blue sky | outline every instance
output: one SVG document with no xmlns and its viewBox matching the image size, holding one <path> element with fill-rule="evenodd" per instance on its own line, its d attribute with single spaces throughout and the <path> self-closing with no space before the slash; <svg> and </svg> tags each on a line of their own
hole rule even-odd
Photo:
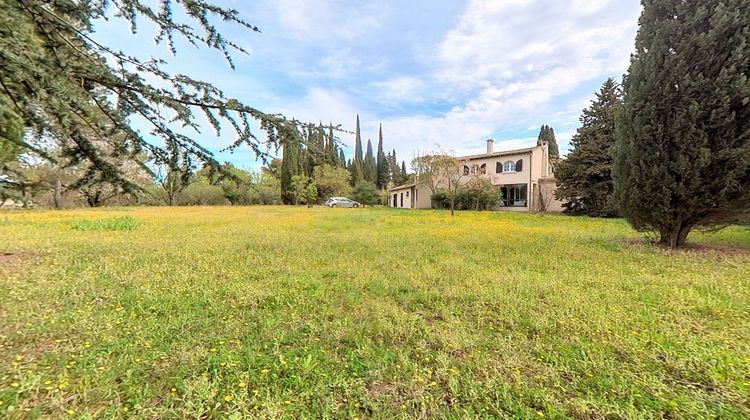
<svg viewBox="0 0 750 420">
<path fill-rule="evenodd" d="M 434 150 L 436 142 L 458 154 L 482 152 L 485 138 L 495 138 L 496 150 L 533 145 L 541 123 L 554 126 L 563 153 L 578 124 L 578 116 L 606 77 L 620 77 L 625 72 L 632 52 L 640 7 L 638 0 L 518 0 L 422 1 L 264 0 L 249 2 L 236 0 L 216 3 L 238 9 L 243 18 L 261 29 L 259 34 L 228 25 L 224 33 L 246 48 L 250 55 L 235 54 L 236 69 L 232 71 L 219 53 L 180 44 L 176 57 L 152 42 L 153 28 L 144 25 L 134 37 L 120 21 L 112 20 L 98 24 L 96 37 L 140 58 L 161 57 L 169 61 L 168 70 L 212 82 L 231 96 L 266 112 L 278 112 L 302 120 L 341 123 L 345 129 L 353 130 L 356 113 L 360 115 L 364 139 L 376 141 L 378 124 L 383 123 L 385 148 L 396 149 L 399 158 L 408 161 L 416 154 Z M 216 152 L 231 140 L 227 132 L 219 138 L 209 129 L 191 135 Z M 257 162 L 248 150 L 218 156 L 243 167 L 257 168 Z M 341 135 L 350 156 L 355 136 Z"/>
</svg>

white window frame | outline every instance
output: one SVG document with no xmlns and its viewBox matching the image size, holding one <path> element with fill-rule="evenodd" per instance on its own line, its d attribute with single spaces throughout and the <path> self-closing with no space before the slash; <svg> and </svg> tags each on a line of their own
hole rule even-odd
<svg viewBox="0 0 750 420">
<path fill-rule="evenodd" d="M 512 161 L 505 161 L 503 165 L 503 173 L 510 172 L 517 172 L 516 169 L 516 162 Z"/>
</svg>

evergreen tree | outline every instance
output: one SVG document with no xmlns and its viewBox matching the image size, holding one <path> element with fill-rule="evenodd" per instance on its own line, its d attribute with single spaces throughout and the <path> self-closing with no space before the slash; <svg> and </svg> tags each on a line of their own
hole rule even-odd
<svg viewBox="0 0 750 420">
<path fill-rule="evenodd" d="M 389 171 L 391 174 L 391 180 L 394 185 L 400 185 L 401 178 L 401 169 L 398 163 L 396 155 L 395 149 L 387 156 Z"/>
<path fill-rule="evenodd" d="M 293 176 L 303 174 L 302 162 L 300 160 L 301 148 L 297 130 L 289 130 L 282 138 L 282 157 L 280 175 L 282 199 L 285 204 L 289 204 L 294 203 L 294 196 L 292 191 L 293 187 Z"/>
<path fill-rule="evenodd" d="M 373 205 L 377 204 L 380 198 L 380 195 L 375 185 L 368 181 L 363 181 L 353 187 L 352 192 L 352 198 L 364 206 L 369 205 Z"/>
<path fill-rule="evenodd" d="M 541 145 L 542 141 L 548 141 L 548 147 L 549 157 L 550 161 L 554 161 L 559 158 L 559 149 L 554 132 L 554 129 L 547 125 L 542 125 L 538 137 L 537 145 Z"/>
<path fill-rule="evenodd" d="M 573 148 L 566 158 L 556 165 L 555 176 L 557 183 L 556 197 L 564 202 L 563 206 L 568 214 L 602 217 L 612 217 L 618 215 L 612 197 L 614 189 L 611 172 L 614 159 L 615 129 L 615 119 L 616 111 L 622 100 L 620 87 L 614 79 L 609 78 L 604 84 L 589 107 L 584 109 L 580 118 L 581 126 L 571 140 Z"/>
<path fill-rule="evenodd" d="M 644 0 L 635 50 L 623 84 L 624 98 L 617 120 L 617 150 L 614 169 L 615 193 L 620 212 L 636 230 L 658 232 L 661 244 L 671 247 L 683 245 L 690 231 L 699 226 L 720 226 L 747 215 L 750 204 L 750 85 L 747 78 L 750 65 L 750 8 L 745 0 L 708 0 L 702 1 Z"/>
<path fill-rule="evenodd" d="M 97 174 L 88 178 L 115 182 L 130 193 L 140 188 L 124 174 L 122 162 L 126 160 L 137 162 L 144 149 L 149 150 L 159 164 L 169 164 L 171 144 L 207 163 L 218 166 L 210 151 L 190 137 L 180 132 L 182 127 L 197 129 L 203 116 L 218 131 L 222 127 L 233 131 L 236 139 L 228 148 L 246 145 L 258 155 L 267 156 L 266 145 L 279 146 L 276 131 L 290 122 L 281 117 L 267 114 L 227 96 L 212 84 L 193 79 L 187 75 L 168 73 L 165 61 L 128 55 L 109 45 L 95 31 L 99 21 L 106 19 L 112 24 L 119 23 L 132 29 L 154 27 L 156 39 L 176 54 L 177 39 L 214 50 L 224 56 L 231 68 L 233 52 L 246 53 L 238 43 L 226 38 L 215 25 L 218 20 L 251 31 L 259 31 L 256 27 L 243 20 L 237 11 L 203 1 L 180 2 L 160 1 L 157 6 L 145 0 L 112 0 L 108 1 L 3 1 L 0 20 L 0 77 L 3 86 L 0 90 L 0 105 L 10 105 L 26 127 L 39 135 L 26 138 L 52 140 L 57 144 L 62 158 L 78 162 L 86 159 Z M 52 156 L 25 140 L 21 146 L 43 157 Z M 250 128 L 257 123 L 268 135 L 266 144 Z M 149 128 L 133 129 L 133 114 Z M 98 124 L 103 114 L 108 124 Z"/>
<path fill-rule="evenodd" d="M 333 165 L 340 166 L 339 155 L 337 149 L 336 139 L 334 135 L 334 126 L 330 122 L 328 128 L 328 133 L 326 141 L 326 163 Z"/>
<path fill-rule="evenodd" d="M 361 139 L 359 115 L 357 114 L 356 120 L 355 139 L 355 146 L 354 157 L 350 168 L 352 175 L 351 182 L 352 180 L 352 185 L 355 185 L 364 179 L 364 163 Z"/>
<path fill-rule="evenodd" d="M 377 167 L 375 158 L 373 154 L 373 150 L 372 145 L 370 139 L 368 139 L 367 144 L 366 153 L 363 165 L 364 171 L 363 170 L 365 180 L 374 184 L 377 180 Z"/>
<path fill-rule="evenodd" d="M 378 189 L 384 189 L 388 185 L 390 174 L 389 167 L 386 155 L 384 151 L 383 144 L 382 123 L 379 127 L 379 135 L 376 166 L 377 168 L 377 181 L 376 185 Z"/>
</svg>

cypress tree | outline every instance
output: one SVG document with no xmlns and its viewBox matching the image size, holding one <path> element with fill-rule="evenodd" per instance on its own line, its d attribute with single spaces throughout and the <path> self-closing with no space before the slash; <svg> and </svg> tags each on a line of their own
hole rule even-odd
<svg viewBox="0 0 750 420">
<path fill-rule="evenodd" d="M 341 166 L 339 160 L 339 155 L 337 151 L 336 139 L 334 135 L 334 131 L 332 123 L 329 123 L 328 130 L 327 140 L 326 145 L 326 163 L 336 166 Z"/>
<path fill-rule="evenodd" d="M 617 120 L 617 149 L 614 169 L 615 195 L 621 213 L 636 230 L 658 232 L 661 244 L 670 247 L 682 246 L 692 228 L 703 226 L 720 226 L 747 215 L 750 206 L 750 89 L 747 72 L 750 67 L 750 8 L 745 0 L 706 0 L 702 1 L 644 0 L 635 50 L 623 84 L 624 98 Z"/>
<path fill-rule="evenodd" d="M 557 164 L 555 174 L 557 181 L 556 197 L 564 201 L 565 214 L 586 215 L 598 217 L 612 217 L 618 215 L 612 199 L 614 187 L 611 173 L 614 160 L 615 126 L 615 116 L 617 108 L 621 102 L 621 91 L 616 81 L 610 77 L 603 85 L 600 91 L 596 93 L 596 98 L 587 109 L 584 109 L 580 118 L 581 126 L 571 140 L 573 148 L 566 158 Z"/>
<path fill-rule="evenodd" d="M 301 150 L 299 138 L 296 136 L 297 132 L 291 129 L 281 140 L 282 145 L 281 178 L 281 185 L 282 199 L 285 204 L 290 204 L 294 202 L 292 191 L 292 178 L 302 173 L 302 163 L 300 159 Z"/>
<path fill-rule="evenodd" d="M 351 170 L 352 176 L 351 181 L 353 186 L 355 185 L 364 179 L 364 165 L 362 147 L 360 129 L 360 123 L 358 113 L 356 118 L 355 141 L 355 147 L 354 156 L 350 170 Z"/>
<path fill-rule="evenodd" d="M 551 161 L 553 161 L 559 158 L 559 149 L 554 132 L 554 129 L 547 125 L 542 125 L 538 137 L 537 145 L 540 146 L 542 141 L 547 141 L 548 145 L 549 157 Z"/>
<path fill-rule="evenodd" d="M 383 189 L 388 185 L 389 179 L 389 167 L 386 155 L 383 148 L 383 144 L 382 123 L 379 127 L 379 136 L 377 156 L 377 181 L 376 185 L 378 189 Z"/>
<path fill-rule="evenodd" d="M 374 184 L 377 180 L 377 167 L 375 158 L 373 154 L 373 150 L 372 145 L 370 139 L 368 139 L 366 153 L 364 161 L 364 176 L 365 180 Z"/>
<path fill-rule="evenodd" d="M 360 129 L 360 121 L 357 113 L 356 121 L 355 138 L 355 143 L 354 162 L 363 162 L 363 154 L 361 138 Z"/>
</svg>

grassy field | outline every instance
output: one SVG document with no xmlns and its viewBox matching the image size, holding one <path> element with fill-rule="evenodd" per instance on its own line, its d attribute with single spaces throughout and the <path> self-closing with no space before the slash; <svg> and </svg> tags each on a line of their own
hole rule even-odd
<svg viewBox="0 0 750 420">
<path fill-rule="evenodd" d="M 509 416 L 530 418 L 743 417 L 750 416 L 750 229 L 735 227 L 713 234 L 694 234 L 690 239 L 702 248 L 672 253 L 646 245 L 623 221 L 493 212 L 462 212 L 452 219 L 446 212 L 272 207 L 142 208 L 0 213 L 0 417 L 70 416 L 127 417 L 235 416 L 356 418 Z"/>
</svg>

